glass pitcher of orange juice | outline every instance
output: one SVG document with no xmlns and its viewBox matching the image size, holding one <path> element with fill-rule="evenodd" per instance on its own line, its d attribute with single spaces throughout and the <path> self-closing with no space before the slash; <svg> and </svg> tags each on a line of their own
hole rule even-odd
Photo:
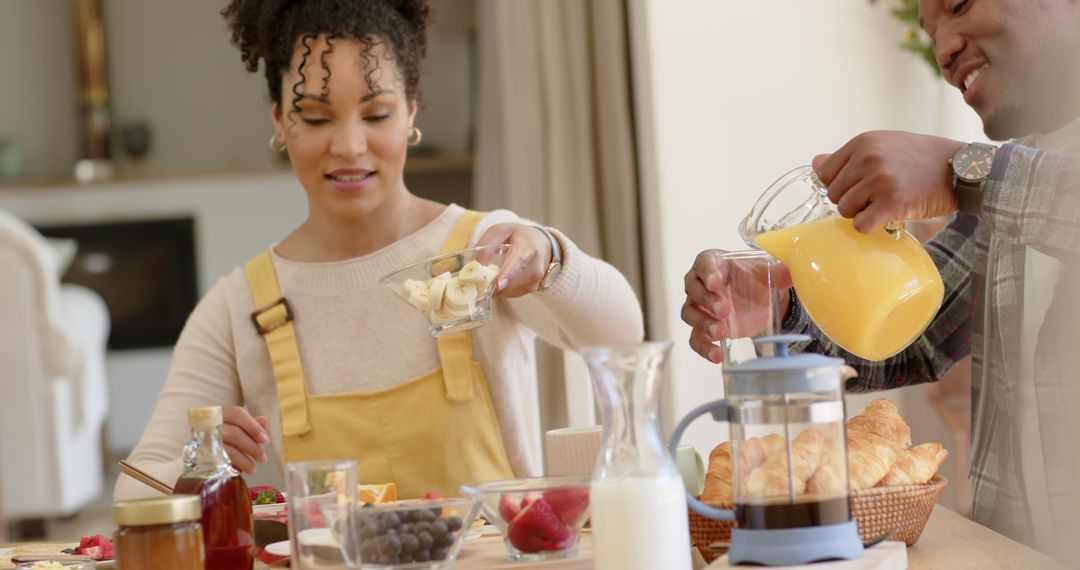
<svg viewBox="0 0 1080 570">
<path fill-rule="evenodd" d="M 843 218 L 827 197 L 827 189 L 808 165 L 788 172 L 769 187 L 739 226 L 741 237 L 751 246 L 768 252 L 788 268 L 801 303 L 817 326 L 833 341 L 851 353 L 868 360 L 883 360 L 903 350 L 919 336 L 936 314 L 943 300 L 944 288 L 939 272 L 929 255 L 917 239 L 903 229 L 903 222 L 893 222 L 868 234 L 858 233 L 850 219 Z"/>
</svg>

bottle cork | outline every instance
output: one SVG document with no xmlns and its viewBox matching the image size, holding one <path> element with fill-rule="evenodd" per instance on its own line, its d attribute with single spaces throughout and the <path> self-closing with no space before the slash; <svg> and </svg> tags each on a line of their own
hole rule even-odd
<svg viewBox="0 0 1080 570">
<path fill-rule="evenodd" d="M 213 406 L 207 407 L 189 408 L 188 413 L 189 426 L 193 428 L 206 427 L 213 427 L 221 425 L 223 422 L 221 406 Z"/>
</svg>

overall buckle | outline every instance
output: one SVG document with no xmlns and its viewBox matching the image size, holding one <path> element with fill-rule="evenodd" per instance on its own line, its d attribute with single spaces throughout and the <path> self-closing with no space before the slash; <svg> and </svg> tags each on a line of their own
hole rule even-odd
<svg viewBox="0 0 1080 570">
<path fill-rule="evenodd" d="M 260 336 L 264 336 L 270 332 L 294 320 L 294 314 L 289 303 L 286 298 L 280 297 L 279 299 L 267 305 L 252 312 L 250 316 L 256 330 Z M 260 316 L 274 309 L 279 305 L 284 308 L 284 317 L 277 320 L 265 326 L 258 320 Z"/>
</svg>

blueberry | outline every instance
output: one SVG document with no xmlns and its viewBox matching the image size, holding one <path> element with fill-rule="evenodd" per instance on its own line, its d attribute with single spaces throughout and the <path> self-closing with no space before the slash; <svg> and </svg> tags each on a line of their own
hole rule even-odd
<svg viewBox="0 0 1080 570">
<path fill-rule="evenodd" d="M 385 530 L 381 520 L 376 518 L 369 521 L 369 525 L 374 535 L 380 535 L 384 534 Z"/>
<path fill-rule="evenodd" d="M 374 503 L 366 502 L 362 505 L 362 508 L 371 508 L 375 507 Z"/>
<path fill-rule="evenodd" d="M 401 554 L 403 547 L 403 541 L 397 536 L 395 535 L 390 537 L 390 546 L 393 550 L 394 554 Z"/>
<path fill-rule="evenodd" d="M 402 551 L 406 553 L 411 553 L 419 550 L 419 539 L 414 535 L 410 534 L 402 536 Z"/>
<path fill-rule="evenodd" d="M 399 559 L 401 563 L 410 563 L 414 562 L 414 557 L 412 553 L 404 553 L 400 555 Z"/>
<path fill-rule="evenodd" d="M 389 512 L 385 517 L 383 522 L 386 527 L 391 528 L 395 528 L 399 526 L 402 522 L 400 516 L 397 512 Z"/>
<path fill-rule="evenodd" d="M 384 565 L 388 565 L 397 564 L 399 560 L 398 556 L 394 555 L 388 555 L 384 554 L 378 558 L 378 563 Z"/>
<path fill-rule="evenodd" d="M 406 535 L 412 533 L 413 525 L 410 523 L 402 523 L 397 529 L 398 534 L 402 535 Z"/>
<path fill-rule="evenodd" d="M 439 518 L 441 516 L 442 512 L 442 508 L 440 507 L 434 507 L 436 508 L 431 508 L 430 511 L 435 519 Z"/>
<path fill-rule="evenodd" d="M 414 560 L 417 562 L 427 562 L 431 560 L 431 556 L 429 550 L 418 550 L 414 555 Z"/>
<path fill-rule="evenodd" d="M 361 543 L 361 556 L 364 561 L 372 561 L 378 556 L 378 548 L 375 540 L 367 540 Z"/>
<path fill-rule="evenodd" d="M 453 544 L 454 540 L 454 534 L 448 533 L 440 537 L 435 537 L 435 546 L 443 546 L 447 547 Z"/>
<path fill-rule="evenodd" d="M 439 538 L 445 536 L 449 531 L 446 523 L 440 520 L 432 523 L 431 528 L 431 533 L 435 538 Z"/>
<path fill-rule="evenodd" d="M 445 560 L 448 554 L 448 548 L 444 547 L 438 547 L 431 550 L 431 560 Z"/>
<path fill-rule="evenodd" d="M 460 530 L 463 526 L 463 521 L 461 517 L 453 516 L 445 520 L 447 526 L 450 531 L 455 531 Z"/>
<path fill-rule="evenodd" d="M 378 539 L 378 551 L 381 556 L 388 556 L 397 554 L 397 551 L 392 542 L 393 538 L 384 536 Z"/>
<path fill-rule="evenodd" d="M 367 523 L 362 523 L 360 529 L 360 539 L 365 540 L 370 539 L 374 537 L 374 533 L 371 528 Z"/>
<path fill-rule="evenodd" d="M 410 518 L 413 522 L 416 522 L 424 520 L 426 510 L 422 509 L 418 509 L 410 512 L 408 514 Z"/>
<path fill-rule="evenodd" d="M 431 548 L 434 544 L 434 538 L 431 533 L 425 531 L 418 534 L 419 544 L 421 550 L 427 550 Z"/>
<path fill-rule="evenodd" d="M 435 520 L 439 517 L 433 512 L 434 510 L 423 509 L 423 510 L 418 511 L 420 514 L 420 520 L 430 522 Z"/>
<path fill-rule="evenodd" d="M 413 525 L 413 529 L 416 534 L 423 533 L 421 532 L 429 531 L 431 527 L 430 523 L 426 521 L 421 521 Z"/>
</svg>

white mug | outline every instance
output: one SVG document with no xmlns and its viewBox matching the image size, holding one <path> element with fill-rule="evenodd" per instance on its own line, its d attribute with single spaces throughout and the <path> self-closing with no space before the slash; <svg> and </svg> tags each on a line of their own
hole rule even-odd
<svg viewBox="0 0 1080 570">
<path fill-rule="evenodd" d="M 685 485 L 687 489 L 692 495 L 697 496 L 701 494 L 703 490 L 706 471 L 702 457 L 698 454 L 693 446 L 689 444 L 680 444 L 677 449 L 676 454 L 676 462 Z"/>
<path fill-rule="evenodd" d="M 546 462 L 547 466 L 546 473 L 551 476 L 592 476 L 603 441 L 603 434 L 601 425 L 577 428 L 563 428 L 551 430 L 545 433 Z"/>
</svg>

